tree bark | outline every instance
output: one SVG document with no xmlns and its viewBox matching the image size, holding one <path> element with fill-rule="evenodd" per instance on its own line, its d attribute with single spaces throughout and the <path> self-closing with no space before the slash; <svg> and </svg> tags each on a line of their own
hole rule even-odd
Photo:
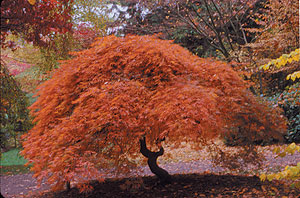
<svg viewBox="0 0 300 198">
<path fill-rule="evenodd" d="M 68 192 L 71 188 L 71 186 L 70 182 L 66 182 L 66 189 Z"/>
<path fill-rule="evenodd" d="M 161 168 L 157 165 L 157 159 L 158 157 L 163 155 L 164 151 L 163 147 L 162 146 L 158 152 L 153 152 L 148 149 L 146 145 L 146 141 L 144 136 L 141 140 L 140 138 L 140 151 L 147 159 L 148 157 L 148 165 L 152 173 L 154 173 L 159 179 L 161 183 L 161 184 L 165 185 L 166 184 L 171 183 L 171 177 L 167 171 Z"/>
</svg>

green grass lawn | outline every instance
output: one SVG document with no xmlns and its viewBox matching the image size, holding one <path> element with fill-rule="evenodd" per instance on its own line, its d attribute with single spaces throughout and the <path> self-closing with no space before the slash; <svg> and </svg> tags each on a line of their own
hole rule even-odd
<svg viewBox="0 0 300 198">
<path fill-rule="evenodd" d="M 11 175 L 15 174 L 28 173 L 30 168 L 31 167 L 25 167 L 24 164 L 27 163 L 27 159 L 26 161 L 19 153 L 20 150 L 18 149 L 13 149 L 2 154 L 1 159 L 0 158 L 1 175 Z"/>
<path fill-rule="evenodd" d="M 27 163 L 27 159 L 26 161 L 19 153 L 20 150 L 18 149 L 13 149 L 11 150 L 4 153 L 3 152 L 1 158 L 0 162 L 0 166 L 4 166 L 21 165 L 25 165 L 23 164 Z"/>
</svg>

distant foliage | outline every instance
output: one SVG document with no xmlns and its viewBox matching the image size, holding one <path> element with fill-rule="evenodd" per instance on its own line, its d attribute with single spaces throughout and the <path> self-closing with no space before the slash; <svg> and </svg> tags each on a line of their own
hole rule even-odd
<svg viewBox="0 0 300 198">
<path fill-rule="evenodd" d="M 281 94 L 270 97 L 269 98 L 274 104 L 279 106 L 280 107 L 284 110 L 284 115 L 287 117 L 288 121 L 288 131 L 286 136 L 286 140 L 291 143 L 292 142 L 296 142 L 300 143 L 300 95 L 300 91 L 299 87 L 300 83 L 296 83 Z"/>
<path fill-rule="evenodd" d="M 253 16 L 254 20 L 259 28 L 248 28 L 247 30 L 250 32 L 254 32 L 258 33 L 258 35 L 255 42 L 248 45 L 253 50 L 256 61 L 261 60 L 257 63 L 260 64 L 267 61 L 267 59 L 274 59 L 281 56 L 282 54 L 286 54 L 299 47 L 299 1 L 291 0 L 267 0 L 264 4 L 262 11 L 257 13 Z"/>
<path fill-rule="evenodd" d="M 267 137 L 274 137 L 281 138 L 286 127 L 284 118 L 279 115 L 278 111 L 259 101 L 247 90 L 247 86 L 235 71 L 225 63 L 197 57 L 178 45 L 159 39 L 154 36 L 129 36 L 122 38 L 108 36 L 97 40 L 89 49 L 74 53 L 75 58 L 63 62 L 50 80 L 46 81 L 38 87 L 38 99 L 30 108 L 36 124 L 24 137 L 24 147 L 23 154 L 33 165 L 32 169 L 39 181 L 48 177 L 48 182 L 58 187 L 64 183 L 76 180 L 80 183 L 96 177 L 102 180 L 101 171 L 111 171 L 107 167 L 115 166 L 118 171 L 125 172 L 136 166 L 134 160 L 139 152 L 139 139 L 142 135 L 146 135 L 152 146 L 157 138 L 167 137 L 167 141 L 174 142 L 191 141 L 197 144 L 201 143 L 208 144 L 210 140 L 228 133 L 243 133 L 245 144 L 256 139 L 263 139 Z M 238 152 L 238 157 L 231 154 L 227 156 L 222 155 L 229 163 L 235 159 L 246 158 L 251 162 L 256 161 L 246 152 Z"/>
<path fill-rule="evenodd" d="M 76 51 L 78 51 L 89 48 L 90 46 L 95 40 L 100 35 L 105 34 L 100 32 L 102 31 L 94 28 L 89 27 L 89 25 L 88 24 L 80 23 L 75 29 L 73 33 L 73 37 L 74 47 Z"/>
<path fill-rule="evenodd" d="M 246 33 L 244 29 L 254 22 L 250 20 L 250 16 L 257 11 L 261 1 L 253 0 L 187 0 L 170 0 L 166 1 L 156 0 L 146 0 L 142 1 L 136 0 L 122 0 L 120 1 L 112 1 L 120 3 L 129 8 L 125 11 L 121 11 L 116 21 L 112 24 L 118 27 L 125 22 L 127 25 L 116 30 L 126 34 L 150 35 L 156 33 L 162 33 L 162 37 L 175 40 L 175 42 L 180 44 L 201 57 L 214 56 L 220 55 L 223 59 L 232 60 L 239 60 L 238 53 L 234 53 L 244 44 L 251 40 L 251 35 Z M 148 13 L 143 11 L 148 9 Z"/>
<path fill-rule="evenodd" d="M 266 70 L 270 69 L 270 67 L 274 65 L 275 66 L 278 68 L 280 68 L 286 66 L 288 63 L 297 62 L 300 64 L 300 48 L 299 48 L 294 51 L 293 51 L 289 54 L 284 54 L 278 58 L 273 60 L 262 66 L 259 68 L 262 69 Z M 291 80 L 295 81 L 297 79 L 295 78 L 300 78 L 300 70 L 298 71 L 293 72 L 295 73 L 290 74 L 287 76 L 287 80 L 291 79 Z"/>
<path fill-rule="evenodd" d="M 29 112 L 27 108 L 28 106 L 28 101 L 26 97 L 24 92 L 20 89 L 19 85 L 14 78 L 9 72 L 4 62 L 1 60 L 0 71 L 0 81 L 1 79 L 0 88 L 1 95 L 0 106 L 0 131 L 1 149 L 5 149 L 5 148 L 14 146 L 15 147 L 19 146 L 18 144 L 18 140 L 21 134 L 22 134 L 31 128 L 31 121 L 29 117 Z M 12 144 L 9 142 L 13 142 Z"/>
<path fill-rule="evenodd" d="M 242 48 L 242 54 L 244 53 L 242 60 L 243 62 L 247 62 L 245 69 L 250 75 L 247 77 L 256 83 L 256 91 L 258 91 L 262 94 L 268 95 L 281 92 L 288 86 L 292 85 L 295 82 L 286 80 L 287 75 L 291 79 L 293 79 L 297 77 L 299 69 L 299 51 L 297 50 L 299 47 L 299 1 L 291 0 L 269 0 L 265 1 L 262 1 L 262 7 L 260 7 L 259 11 L 251 16 L 256 24 L 246 29 L 247 33 L 256 35 L 253 41 Z M 270 68 L 264 73 L 260 68 L 262 65 L 265 69 Z"/>
<path fill-rule="evenodd" d="M 53 61 L 57 67 L 57 61 L 52 58 L 51 56 L 45 57 L 46 53 L 41 52 L 46 49 L 35 46 L 31 43 L 26 42 L 25 40 L 19 37 L 10 34 L 7 39 L 15 43 L 15 49 L 7 48 L 1 50 L 1 58 L 6 65 L 8 70 L 10 74 L 15 76 L 15 80 L 17 81 L 19 85 L 22 90 L 28 93 L 34 93 L 37 85 L 44 80 L 45 80 L 46 76 L 45 69 L 53 67 Z M 58 54 L 55 55 L 58 56 Z"/>
<path fill-rule="evenodd" d="M 106 5 L 111 3 L 111 1 L 108 2 L 103 0 L 88 0 L 90 1 L 82 0 L 72 0 L 73 4 L 73 15 L 76 16 L 72 18 L 74 26 L 73 30 L 80 29 L 83 27 L 91 33 L 95 34 L 91 36 L 99 35 L 97 36 L 102 36 L 106 35 L 106 26 L 109 21 L 109 16 L 113 15 L 112 14 L 111 12 L 108 12 L 107 6 L 109 5 Z"/>
<path fill-rule="evenodd" d="M 70 31 L 72 25 L 70 20 L 71 18 L 71 4 L 72 0 L 51 0 L 47 1 L 23 0 L 5 0 L 1 2 L 1 47 L 13 47 L 13 42 L 7 41 L 6 38 L 10 33 L 16 35 L 22 36 L 26 41 L 32 42 L 36 45 L 41 46 L 46 46 L 50 43 L 51 39 L 51 35 L 55 35 L 57 33 L 64 33 Z"/>
<path fill-rule="evenodd" d="M 24 62 L 21 60 L 16 59 L 7 55 L 3 55 L 3 57 L 1 54 L 1 59 L 6 62 L 7 62 L 8 67 L 8 71 L 9 69 L 11 75 L 15 76 L 23 72 L 27 69 L 31 67 L 33 65 Z"/>
</svg>

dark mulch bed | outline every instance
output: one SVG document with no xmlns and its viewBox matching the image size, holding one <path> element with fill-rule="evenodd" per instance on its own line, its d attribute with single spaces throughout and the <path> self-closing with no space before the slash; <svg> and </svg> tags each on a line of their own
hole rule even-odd
<svg viewBox="0 0 300 198">
<path fill-rule="evenodd" d="M 174 197 L 280 197 L 284 196 L 291 197 L 298 197 L 300 192 L 295 189 L 292 189 L 282 183 L 276 182 L 261 182 L 258 177 L 254 176 L 219 175 L 210 174 L 206 175 L 200 174 L 186 174 L 182 175 L 173 175 L 173 183 L 164 186 L 157 183 L 157 177 L 140 177 L 120 179 L 107 179 L 105 182 L 101 183 L 96 182 L 92 183 L 94 190 L 86 193 L 79 193 L 78 188 L 72 188 L 68 191 L 54 192 L 49 192 L 37 195 L 31 195 L 31 197 L 48 198 L 60 197 L 61 198 L 92 198 L 97 197 L 106 198 L 120 197 L 124 198 L 131 197 L 167 197 L 165 198 Z"/>
</svg>

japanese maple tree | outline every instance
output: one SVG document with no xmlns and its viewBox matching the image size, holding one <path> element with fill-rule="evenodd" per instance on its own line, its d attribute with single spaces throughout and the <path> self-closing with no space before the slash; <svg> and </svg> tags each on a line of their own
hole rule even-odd
<svg viewBox="0 0 300 198">
<path fill-rule="evenodd" d="M 247 90 L 247 86 L 239 76 L 228 64 L 208 59 L 203 59 L 193 55 L 187 50 L 169 41 L 159 39 L 155 36 L 130 36 L 122 37 L 108 36 L 97 40 L 89 49 L 74 53 L 75 58 L 63 62 L 51 79 L 43 83 L 38 89 L 38 99 L 30 108 L 36 124 L 24 137 L 24 149 L 22 153 L 33 165 L 32 170 L 40 181 L 45 178 L 56 187 L 71 181 L 86 182 L 90 179 L 103 178 L 103 173 L 112 171 L 109 167 L 114 166 L 116 171 L 124 172 L 136 166 L 134 159 L 139 155 L 140 146 L 139 139 L 142 147 L 146 144 L 145 139 L 140 138 L 145 136 L 148 144 L 155 145 L 155 139 L 159 142 L 166 138 L 166 143 L 185 141 L 204 144 L 215 138 L 221 137 L 229 133 L 242 136 L 241 141 L 246 145 L 250 142 L 258 139 L 272 137 L 280 138 L 285 128 L 285 122 L 278 112 L 259 101 Z M 140 148 L 143 154 L 148 155 L 146 149 Z M 157 157 L 163 152 L 157 152 Z"/>
</svg>

